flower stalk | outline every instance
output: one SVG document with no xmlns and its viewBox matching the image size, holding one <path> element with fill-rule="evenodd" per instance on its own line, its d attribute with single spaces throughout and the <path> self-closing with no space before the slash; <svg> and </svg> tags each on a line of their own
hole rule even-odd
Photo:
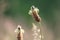
<svg viewBox="0 0 60 40">
<path fill-rule="evenodd" d="M 34 18 L 37 23 L 38 21 L 38 23 L 40 27 L 40 28 L 33 23 L 32 22 L 33 27 L 32 32 L 33 30 L 33 35 L 34 39 L 32 40 L 42 40 L 43 37 L 41 31 L 41 18 L 38 13 L 39 13 L 39 9 L 36 7 L 34 6 L 33 5 L 29 11 L 29 15 L 30 15 Z M 39 29 L 38 30 L 38 28 L 39 28 Z"/>
</svg>

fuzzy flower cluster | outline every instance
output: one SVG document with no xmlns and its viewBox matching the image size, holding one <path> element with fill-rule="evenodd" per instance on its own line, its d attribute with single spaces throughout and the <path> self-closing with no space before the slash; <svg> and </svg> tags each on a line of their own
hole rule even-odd
<svg viewBox="0 0 60 40">
<path fill-rule="evenodd" d="M 43 36 L 41 34 L 40 29 L 38 29 L 36 25 L 33 23 L 32 22 L 33 28 L 32 27 L 33 35 L 32 33 L 33 37 L 33 40 L 42 40 Z"/>
</svg>

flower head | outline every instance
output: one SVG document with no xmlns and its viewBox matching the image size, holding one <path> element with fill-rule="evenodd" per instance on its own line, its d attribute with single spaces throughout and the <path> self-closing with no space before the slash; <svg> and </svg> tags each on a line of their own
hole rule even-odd
<svg viewBox="0 0 60 40">
<path fill-rule="evenodd" d="M 15 31 L 17 33 L 19 33 L 21 28 L 21 27 L 22 26 L 18 25 Z"/>
<path fill-rule="evenodd" d="M 30 15 L 38 22 L 42 21 L 41 20 L 40 16 L 38 15 L 39 11 L 40 10 L 36 7 L 34 6 L 33 5 L 29 11 L 29 15 Z"/>
</svg>

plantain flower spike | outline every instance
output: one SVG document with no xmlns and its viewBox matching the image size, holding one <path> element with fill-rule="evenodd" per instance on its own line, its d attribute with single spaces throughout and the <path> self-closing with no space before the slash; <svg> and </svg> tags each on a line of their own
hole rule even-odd
<svg viewBox="0 0 60 40">
<path fill-rule="evenodd" d="M 38 15 L 39 11 L 39 9 L 33 5 L 32 7 L 31 5 L 31 9 L 29 11 L 29 15 L 30 15 L 38 22 L 42 21 L 41 20 L 40 16 Z"/>
<path fill-rule="evenodd" d="M 15 29 L 16 36 L 18 40 L 23 40 L 23 38 L 24 30 L 20 27 L 22 26 L 18 25 L 16 31 Z"/>
</svg>

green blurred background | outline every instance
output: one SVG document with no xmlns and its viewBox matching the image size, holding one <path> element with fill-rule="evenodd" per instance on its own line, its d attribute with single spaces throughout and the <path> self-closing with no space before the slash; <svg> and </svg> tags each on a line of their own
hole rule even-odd
<svg viewBox="0 0 60 40">
<path fill-rule="evenodd" d="M 3 38 L 5 38 L 6 35 L 8 35 L 10 39 L 9 40 L 16 40 L 14 36 L 15 35 L 14 32 L 12 30 L 15 30 L 16 27 L 18 24 L 21 24 L 22 26 L 25 26 L 23 28 L 25 28 L 25 30 L 28 30 L 29 29 L 29 31 L 31 31 L 32 25 L 30 24 L 35 21 L 32 18 L 28 13 L 30 9 L 31 6 L 34 5 L 39 8 L 39 14 L 42 19 L 43 23 L 45 22 L 45 24 L 44 25 L 46 25 L 46 28 L 48 31 L 50 30 L 52 32 L 53 38 L 51 39 L 50 40 L 60 40 L 60 31 L 59 31 L 60 30 L 60 0 L 0 0 L 0 31 L 1 32 L 0 35 L 2 35 L 0 36 L 0 40 L 5 40 Z M 25 40 L 29 40 L 29 39 L 27 39 L 27 36 Z M 49 40 L 47 38 L 45 40 Z M 7 30 L 10 30 L 10 31 L 7 31 Z M 7 37 L 6 40 L 8 40 Z M 8 25 L 10 24 L 11 26 Z M 49 37 L 50 34 L 48 36 Z M 44 28 L 45 26 L 43 27 Z M 6 25 L 6 27 L 5 26 Z M 11 29 L 13 29 L 11 30 Z M 27 32 L 28 33 L 28 31 Z M 3 37 L 3 36 L 5 36 Z M 12 31 L 12 32 L 11 32 Z M 12 37 L 11 36 L 12 36 Z M 11 37 L 11 38 L 10 37 Z"/>
</svg>

